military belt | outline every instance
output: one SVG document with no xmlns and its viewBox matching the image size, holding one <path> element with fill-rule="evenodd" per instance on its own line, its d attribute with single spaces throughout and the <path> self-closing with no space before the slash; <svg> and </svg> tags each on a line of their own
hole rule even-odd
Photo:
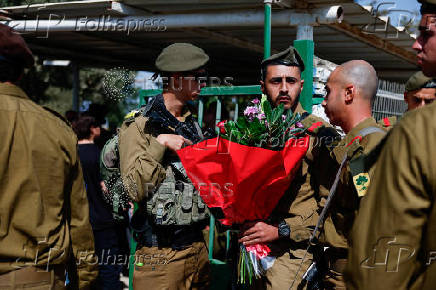
<svg viewBox="0 0 436 290">
<path fill-rule="evenodd" d="M 53 284 L 55 279 L 64 278 L 65 269 L 65 265 L 51 265 L 47 271 L 46 266 L 38 267 L 29 266 L 0 275 L 0 289 L 3 289 L 11 287 L 14 289 L 14 287 L 24 288 L 30 284 L 45 283 L 49 283 Z"/>
<path fill-rule="evenodd" d="M 169 226 L 157 227 L 153 228 L 153 232 L 151 235 L 151 239 L 145 239 L 141 238 L 139 242 L 140 246 L 153 247 L 169 247 L 175 250 L 181 250 L 191 246 L 193 243 L 197 242 L 204 241 L 202 230 L 205 226 L 198 224 L 190 226 L 174 226 L 176 227 Z"/>
</svg>

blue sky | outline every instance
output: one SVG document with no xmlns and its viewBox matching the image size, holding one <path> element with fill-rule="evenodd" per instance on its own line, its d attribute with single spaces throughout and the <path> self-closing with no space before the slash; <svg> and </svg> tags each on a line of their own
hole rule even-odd
<svg viewBox="0 0 436 290">
<path fill-rule="evenodd" d="M 389 9 L 389 8 L 393 10 L 398 9 L 410 11 L 412 12 L 415 11 L 419 12 L 420 6 L 422 5 L 415 0 L 377 0 L 377 4 L 386 3 L 385 5 L 380 6 L 380 9 Z M 391 22 L 393 25 L 397 25 L 398 20 L 400 16 L 400 14 L 406 14 L 408 13 L 400 12 L 396 12 L 394 11 L 390 14 L 391 18 Z M 354 1 L 362 5 L 366 5 L 372 1 L 370 0 L 356 0 Z M 391 3 L 396 3 L 394 4 L 386 4 L 390 2 Z"/>
<path fill-rule="evenodd" d="M 377 3 L 388 2 L 395 2 L 396 6 L 400 8 L 400 9 L 415 10 L 419 10 L 420 6 L 420 4 L 415 0 L 382 0 L 384 1 L 377 0 Z M 360 4 L 367 4 L 372 1 L 368 0 L 358 0 L 355 2 L 358 2 Z"/>
</svg>

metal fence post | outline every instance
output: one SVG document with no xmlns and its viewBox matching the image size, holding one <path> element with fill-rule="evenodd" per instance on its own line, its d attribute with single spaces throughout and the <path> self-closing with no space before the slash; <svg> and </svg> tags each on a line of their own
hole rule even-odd
<svg viewBox="0 0 436 290">
<path fill-rule="evenodd" d="M 272 0 L 265 0 L 264 3 L 264 59 L 268 58 L 270 56 L 271 52 L 271 14 L 272 9 L 271 6 Z"/>
<path fill-rule="evenodd" d="M 294 41 L 294 46 L 297 50 L 301 56 L 303 60 L 305 65 L 305 69 L 302 73 L 302 79 L 304 79 L 304 85 L 303 90 L 300 96 L 300 102 L 302 106 L 306 111 L 310 113 L 312 112 L 313 98 L 313 68 L 314 52 L 313 31 L 313 27 L 303 25 L 298 27 L 297 36 L 297 40 Z M 298 39 L 298 37 L 303 38 L 305 39 Z"/>
</svg>

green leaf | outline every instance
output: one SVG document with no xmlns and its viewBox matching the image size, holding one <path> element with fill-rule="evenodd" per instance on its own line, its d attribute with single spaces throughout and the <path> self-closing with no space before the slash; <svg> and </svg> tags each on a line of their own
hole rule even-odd
<svg viewBox="0 0 436 290">
<path fill-rule="evenodd" d="M 251 122 L 249 122 L 249 131 L 253 134 L 260 133 L 265 131 L 265 126 L 257 119 L 255 119 Z"/>
<path fill-rule="evenodd" d="M 273 110 L 273 123 L 278 122 L 280 120 L 281 120 L 284 110 L 284 106 L 285 105 L 281 104 Z M 280 123 L 282 123 L 281 121 Z"/>
<path fill-rule="evenodd" d="M 262 110 L 264 111 L 266 118 L 266 119 L 270 125 L 273 121 L 272 114 L 272 109 L 270 104 L 269 101 L 266 101 L 262 103 Z"/>
<path fill-rule="evenodd" d="M 287 111 L 286 123 L 290 123 L 293 117 L 293 112 L 290 110 Z"/>
<path fill-rule="evenodd" d="M 243 129 L 247 129 L 248 127 L 248 123 L 245 117 L 239 117 L 236 124 L 238 128 Z"/>
</svg>

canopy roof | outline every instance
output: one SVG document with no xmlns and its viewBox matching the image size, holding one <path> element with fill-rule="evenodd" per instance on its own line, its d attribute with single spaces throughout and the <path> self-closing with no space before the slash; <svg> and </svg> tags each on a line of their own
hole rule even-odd
<svg viewBox="0 0 436 290">
<path fill-rule="evenodd" d="M 251 84 L 259 78 L 259 64 L 263 57 L 263 0 L 222 0 L 218 1 L 204 0 L 127 0 L 120 2 L 103 0 L 69 2 L 1 8 L 7 11 L 13 20 L 6 22 L 20 31 L 25 31 L 24 36 L 34 53 L 45 59 L 73 59 L 83 66 L 108 67 L 118 66 L 138 70 L 154 70 L 154 60 L 163 47 L 175 42 L 190 42 L 203 48 L 211 57 L 210 68 L 211 74 L 234 77 L 234 83 Z M 305 21 L 314 25 L 313 38 L 315 45 L 315 55 L 338 64 L 353 59 L 363 59 L 375 66 L 381 78 L 394 81 L 403 82 L 418 69 L 412 47 L 415 38 L 407 33 L 390 25 L 388 19 L 373 17 L 369 9 L 361 6 L 350 0 L 309 0 L 303 1 L 273 0 L 272 23 L 272 53 L 285 49 L 296 39 L 297 25 Z M 340 23 L 321 24 L 321 20 L 309 17 L 316 9 L 328 7 L 341 4 L 344 12 L 344 20 Z M 131 20 L 143 25 L 143 30 L 129 31 L 120 27 L 114 31 L 108 27 L 103 28 L 103 21 Z M 101 26 L 96 26 L 96 19 L 100 19 Z M 298 13 L 305 13 L 301 18 Z M 47 21 L 51 21 L 48 28 Z"/>
</svg>

